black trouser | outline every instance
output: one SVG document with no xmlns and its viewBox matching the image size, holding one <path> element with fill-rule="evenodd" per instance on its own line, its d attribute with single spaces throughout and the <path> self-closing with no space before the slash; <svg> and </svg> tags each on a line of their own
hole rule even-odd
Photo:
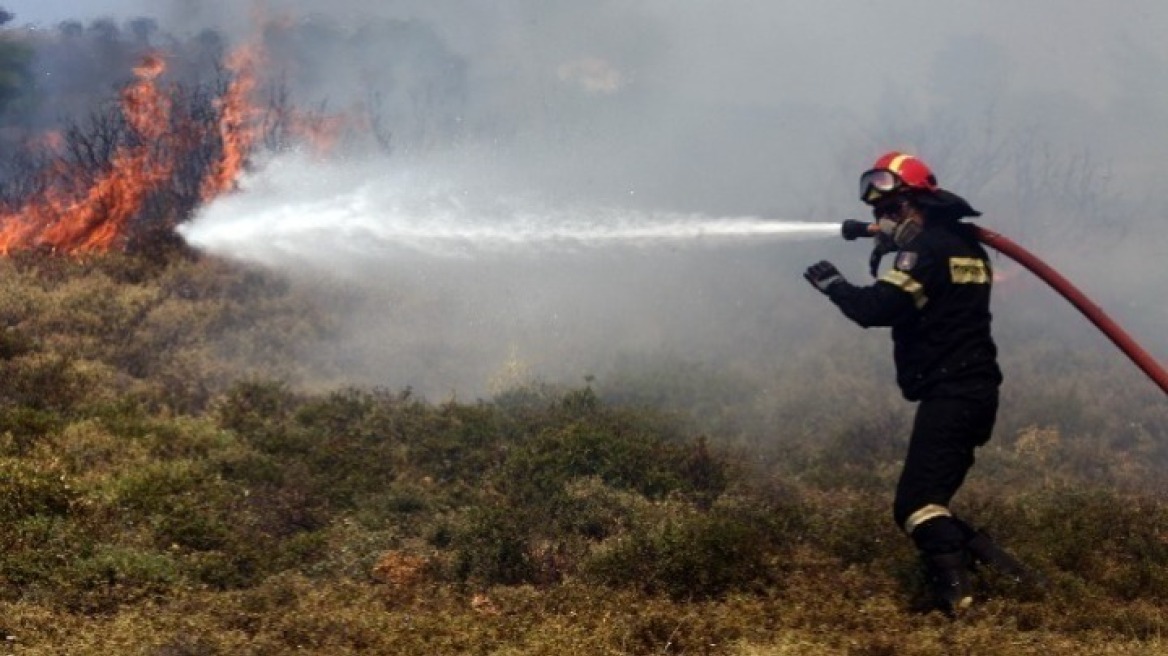
<svg viewBox="0 0 1168 656">
<path fill-rule="evenodd" d="M 964 481 L 967 473 L 974 463 L 974 450 L 987 442 L 992 433 L 998 406 L 997 389 L 978 398 L 931 398 L 920 401 L 916 414 L 905 463 L 897 487 L 894 508 L 894 519 L 903 530 L 910 515 L 931 504 L 946 508 Z M 923 554 L 936 554 L 960 551 L 973 530 L 959 519 L 949 516 L 939 516 L 916 527 L 910 535 Z"/>
</svg>

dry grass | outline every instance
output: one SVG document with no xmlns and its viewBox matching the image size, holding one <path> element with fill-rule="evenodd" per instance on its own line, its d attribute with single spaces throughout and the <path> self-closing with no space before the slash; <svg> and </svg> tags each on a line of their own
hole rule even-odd
<svg viewBox="0 0 1168 656">
<path fill-rule="evenodd" d="M 281 280 L 207 261 L 138 265 L 114 257 L 88 262 L 5 260 L 0 315 L 8 324 L 0 343 L 0 518 L 0 627 L 17 636 L 0 653 L 177 656 L 308 654 L 678 654 L 875 656 L 1168 653 L 1168 506 L 1163 497 L 1168 450 L 1162 399 L 1092 395 L 1126 380 L 1124 371 L 1100 366 L 1082 386 L 1034 386 L 1035 414 L 1062 417 L 1058 422 L 1025 421 L 1022 409 L 1010 410 L 957 502 L 1052 580 L 1046 594 L 983 576 L 974 610 L 958 620 L 913 609 L 923 590 L 911 549 L 887 517 L 908 415 L 875 399 L 831 412 L 796 403 L 859 387 L 828 347 L 770 376 L 765 393 L 748 397 L 749 376 L 682 366 L 616 376 L 620 390 L 516 387 L 491 402 L 432 404 L 385 390 L 308 391 L 288 362 L 327 332 L 328 320 Z M 697 397 L 717 420 L 695 428 L 678 411 Z M 694 376 L 635 393 L 663 377 Z M 649 397 L 671 412 L 639 407 Z M 818 387 L 812 396 L 803 384 L 812 373 Z"/>
</svg>

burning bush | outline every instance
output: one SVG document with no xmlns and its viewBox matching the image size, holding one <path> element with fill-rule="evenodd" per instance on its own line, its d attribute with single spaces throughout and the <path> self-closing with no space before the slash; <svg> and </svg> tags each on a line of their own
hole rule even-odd
<svg viewBox="0 0 1168 656">
<path fill-rule="evenodd" d="M 182 244 L 172 229 L 201 205 L 233 189 L 258 147 L 281 150 L 300 140 L 324 146 L 333 143 L 345 124 L 342 118 L 295 110 L 286 89 L 277 83 L 261 95 L 258 68 L 264 59 L 260 45 L 247 45 L 215 60 L 210 81 L 184 71 L 171 75 L 172 54 L 149 46 L 138 56 L 131 80 L 123 85 L 114 102 L 105 99 L 85 113 L 68 118 L 63 127 L 41 130 L 35 125 L 21 125 L 11 116 L 3 117 L 5 153 L 0 181 L 0 254 L 32 249 L 64 254 L 103 252 L 113 249 L 152 252 L 170 250 Z M 23 68 L 22 59 L 0 50 L 0 66 Z M 62 26 L 63 40 L 78 39 L 79 26 Z M 12 94 L 0 88 L 0 111 Z M 6 41 L 0 44 L 10 49 L 18 46 Z"/>
<path fill-rule="evenodd" d="M 122 89 L 118 104 L 92 113 L 87 122 L 71 125 L 64 133 L 42 144 L 25 146 L 28 165 L 6 183 L 5 207 L 0 215 L 0 252 L 39 248 L 69 254 L 108 250 L 116 246 L 130 246 L 156 231 L 158 226 L 172 226 L 190 213 L 197 204 L 225 191 L 241 169 L 253 137 L 240 118 L 242 99 L 250 83 L 250 72 L 241 65 L 233 71 L 224 95 L 215 98 L 205 89 L 161 84 L 166 64 L 160 53 L 147 54 L 134 70 L 135 80 Z"/>
<path fill-rule="evenodd" d="M 9 29 L 0 34 L 0 254 L 31 250 L 73 255 L 120 249 L 155 254 L 183 247 L 173 228 L 190 217 L 197 207 L 233 189 L 258 152 L 302 147 L 313 152 L 328 152 L 359 132 L 362 142 L 385 154 L 392 148 L 387 116 L 402 121 L 416 141 L 434 140 L 434 127 L 456 132 L 462 75 L 459 60 L 424 23 L 386 20 L 365 26 L 355 34 L 327 21 L 273 21 L 260 24 L 252 41 L 230 49 L 221 35 L 210 30 L 185 39 L 161 32 L 154 20 L 138 18 L 123 28 L 105 19 L 87 26 L 68 20 L 52 31 Z M 323 48 L 352 62 L 352 76 L 340 85 L 323 85 L 319 65 L 304 53 Z M 324 86 L 342 95 L 339 104 L 351 109 L 325 112 L 328 98 L 311 109 L 299 109 L 292 101 L 293 90 L 311 93 Z M 409 74 L 384 56 L 387 47 L 411 63 Z M 111 99 L 109 88 L 121 89 Z M 408 129 L 411 119 L 421 127 Z"/>
</svg>

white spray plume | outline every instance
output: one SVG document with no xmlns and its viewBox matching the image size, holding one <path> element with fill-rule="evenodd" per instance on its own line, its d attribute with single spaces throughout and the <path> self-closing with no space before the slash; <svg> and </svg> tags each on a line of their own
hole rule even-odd
<svg viewBox="0 0 1168 656">
<path fill-rule="evenodd" d="M 289 155 L 275 159 L 243 179 L 239 190 L 210 204 L 180 230 L 192 246 L 226 257 L 260 264 L 327 288 L 320 298 L 336 307 L 338 338 L 313 355 L 337 364 L 344 382 L 413 388 L 428 396 L 480 394 L 499 384 L 499 372 L 520 372 L 502 383 L 522 383 L 524 376 L 571 381 L 603 369 L 622 353 L 669 351 L 705 360 L 767 349 L 748 336 L 771 336 L 777 297 L 800 273 L 785 264 L 801 239 L 838 236 L 840 225 L 595 207 L 583 202 L 516 190 L 516 180 L 480 164 L 389 162 L 318 162 L 307 156 Z"/>
<path fill-rule="evenodd" d="M 647 247 L 680 247 L 745 238 L 802 238 L 839 234 L 839 224 L 742 217 L 713 217 L 666 211 L 660 212 L 556 203 L 533 193 L 498 189 L 496 180 L 484 185 L 481 180 L 462 180 L 426 167 L 398 168 L 385 164 L 324 162 L 302 155 L 289 155 L 275 159 L 243 180 L 239 191 L 213 202 L 179 230 L 191 246 L 225 256 L 279 268 L 298 268 L 308 264 L 338 273 L 353 257 L 396 258 L 415 256 L 446 258 L 542 255 L 594 248 Z"/>
</svg>

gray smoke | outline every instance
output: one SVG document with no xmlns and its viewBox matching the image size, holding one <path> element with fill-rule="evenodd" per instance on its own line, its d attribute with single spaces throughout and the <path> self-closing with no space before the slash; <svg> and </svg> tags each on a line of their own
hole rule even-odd
<svg viewBox="0 0 1168 656">
<path fill-rule="evenodd" d="M 988 2 L 938 5 L 917 0 L 859 3 L 724 1 L 507 0 L 485 3 L 444 0 L 267 1 L 263 10 L 227 0 L 55 3 L 7 3 L 19 22 L 149 15 L 175 35 L 216 29 L 236 44 L 254 38 L 264 21 L 285 26 L 268 37 L 271 61 L 299 101 L 333 111 L 360 110 L 375 119 L 381 142 L 349 145 L 361 153 L 336 170 L 338 196 L 358 179 L 422 171 L 457 195 L 484 188 L 533 201 L 532 207 L 599 208 L 644 213 L 830 221 L 865 217 L 854 190 L 857 174 L 881 153 L 895 148 L 917 152 L 936 169 L 942 185 L 968 198 L 992 226 L 1039 252 L 1135 331 L 1153 352 L 1167 353 L 1160 258 L 1168 245 L 1158 221 L 1164 201 L 1161 127 L 1168 118 L 1168 44 L 1161 36 L 1168 6 L 1155 0 L 1122 3 Z M 413 386 L 432 393 L 481 393 L 495 372 L 523 366 L 534 375 L 571 378 L 598 372 L 619 351 L 656 351 L 732 365 L 797 351 L 797 340 L 825 322 L 839 321 L 798 278 L 804 265 L 821 258 L 835 259 L 850 278 L 865 280 L 866 249 L 829 241 L 789 243 L 764 241 L 707 248 L 596 252 L 458 262 L 376 258 L 341 261 L 356 305 L 338 352 L 358 381 Z M 1002 333 L 1026 334 L 1022 314 L 1047 292 L 1007 282 L 1000 290 Z M 1084 321 L 1067 339 L 1095 340 Z M 248 184 L 262 190 L 267 173 L 260 169 Z M 275 266 L 301 270 L 292 260 Z M 490 215 L 474 205 L 468 214 Z"/>
</svg>

